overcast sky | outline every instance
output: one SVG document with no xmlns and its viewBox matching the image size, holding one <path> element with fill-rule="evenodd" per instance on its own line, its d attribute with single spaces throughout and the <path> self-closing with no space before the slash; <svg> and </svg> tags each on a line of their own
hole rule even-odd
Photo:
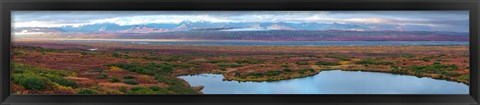
<svg viewBox="0 0 480 105">
<path fill-rule="evenodd" d="M 131 25 L 155 23 L 179 23 L 183 21 L 195 21 L 224 22 L 294 22 L 298 23 L 307 22 L 330 23 L 356 24 L 360 23 L 371 24 L 387 24 L 410 25 L 421 25 L 439 29 L 443 29 L 446 31 L 457 31 L 468 32 L 469 16 L 468 11 L 14 11 L 12 13 L 13 27 L 44 27 L 79 26 L 98 23 L 115 23 L 121 25 Z"/>
</svg>

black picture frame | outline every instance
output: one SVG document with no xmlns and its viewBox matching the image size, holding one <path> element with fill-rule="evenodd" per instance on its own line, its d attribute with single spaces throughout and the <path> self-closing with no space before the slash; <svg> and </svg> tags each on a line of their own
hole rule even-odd
<svg viewBox="0 0 480 105">
<path fill-rule="evenodd" d="M 478 76 L 479 78 L 478 65 L 480 64 L 478 55 L 479 27 L 479 0 L 241 0 L 138 0 L 104 0 L 100 1 L 96 0 L 2 0 L 0 4 L 1 23 L 0 66 L 2 70 L 0 73 L 0 101 L 2 105 L 30 104 L 35 105 L 70 104 L 123 104 L 127 105 L 158 104 L 221 104 L 298 104 L 306 105 L 311 104 L 359 104 L 364 105 L 368 104 L 372 105 L 379 104 L 429 104 L 434 105 L 438 104 L 467 105 L 479 104 L 478 89 L 479 91 Z M 471 72 L 470 91 L 470 95 L 368 95 L 364 94 L 352 95 L 14 95 L 10 94 L 10 61 L 11 27 L 11 16 L 10 12 L 15 10 L 103 10 L 140 10 L 144 11 L 157 10 L 238 10 L 330 10 L 334 11 L 337 10 L 466 10 L 470 11 L 470 68 Z"/>
</svg>

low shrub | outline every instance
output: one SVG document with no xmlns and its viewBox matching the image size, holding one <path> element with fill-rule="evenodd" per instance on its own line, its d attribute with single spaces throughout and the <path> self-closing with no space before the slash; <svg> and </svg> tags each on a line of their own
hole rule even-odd
<svg viewBox="0 0 480 105">
<path fill-rule="evenodd" d="M 108 80 L 111 82 L 120 82 L 120 79 L 117 77 L 113 77 Z"/>
<path fill-rule="evenodd" d="M 449 72 L 445 75 L 453 77 L 458 77 L 462 75 L 454 72 Z"/>
<path fill-rule="evenodd" d="M 265 74 L 268 76 L 277 76 L 281 74 L 282 72 L 283 71 L 275 70 L 273 71 L 269 71 Z"/>
<path fill-rule="evenodd" d="M 218 64 L 217 65 L 224 68 L 229 68 L 242 67 L 243 65 L 235 63 L 220 63 Z"/>
<path fill-rule="evenodd" d="M 469 75 L 462 75 L 464 76 L 460 76 L 459 79 L 462 80 L 469 80 L 470 76 L 469 78 Z"/>
<path fill-rule="evenodd" d="M 417 56 L 413 54 L 402 54 L 404 55 L 400 55 L 400 57 L 409 58 L 413 58 Z"/>
<path fill-rule="evenodd" d="M 116 53 L 112 53 L 112 55 L 111 56 L 115 58 L 119 58 L 123 55 Z"/>
<path fill-rule="evenodd" d="M 368 60 L 357 61 L 356 64 L 369 65 L 367 64 L 380 65 L 391 65 L 395 63 L 391 62 L 387 62 L 381 61 L 377 61 L 373 59 L 366 59 Z"/>
<path fill-rule="evenodd" d="M 305 74 L 306 70 L 302 69 L 303 70 L 297 70 L 297 72 L 301 74 Z"/>
<path fill-rule="evenodd" d="M 220 68 L 221 71 L 226 71 L 226 68 Z"/>
<path fill-rule="evenodd" d="M 137 91 L 144 90 L 148 90 L 148 89 L 144 87 L 136 86 L 137 87 L 133 87 L 132 86 L 131 91 Z"/>
<path fill-rule="evenodd" d="M 309 65 L 309 62 L 305 61 L 300 61 L 295 63 L 298 65 Z"/>
<path fill-rule="evenodd" d="M 241 64 L 247 63 L 245 64 L 260 64 L 265 62 L 265 60 L 250 58 L 246 58 L 248 59 L 238 60 L 235 62 Z"/>
<path fill-rule="evenodd" d="M 334 58 L 342 60 L 347 61 L 351 60 L 350 57 L 343 55 L 328 55 L 325 57 L 330 58 Z"/>
<path fill-rule="evenodd" d="M 91 89 L 83 88 L 81 89 L 79 89 L 77 93 L 78 94 L 97 94 L 97 91 Z"/>
<path fill-rule="evenodd" d="M 124 80 L 123 82 L 126 84 L 133 85 L 137 85 L 139 83 L 134 80 Z"/>
<path fill-rule="evenodd" d="M 46 77 L 51 81 L 59 84 L 59 85 L 71 87 L 77 87 L 77 83 L 74 81 L 68 80 L 61 77 L 59 77 L 51 75 L 47 75 Z"/>
<path fill-rule="evenodd" d="M 438 62 L 434 62 L 434 63 L 430 65 L 420 66 L 415 65 L 411 67 L 413 71 L 417 72 L 421 72 L 436 73 L 444 74 L 450 76 L 457 76 L 459 75 L 453 74 L 447 74 L 451 72 L 448 71 L 456 70 L 460 68 L 459 67 L 455 65 L 445 65 Z"/>
<path fill-rule="evenodd" d="M 27 74 L 15 74 L 12 79 L 13 79 L 13 82 L 22 86 L 26 89 L 29 90 L 42 90 L 47 88 L 47 84 L 48 82 L 46 80 L 39 76 Z"/>
<path fill-rule="evenodd" d="M 102 73 L 98 76 L 96 77 L 99 79 L 105 79 L 109 76 L 106 75 L 108 74 Z"/>
<path fill-rule="evenodd" d="M 319 61 L 314 64 L 318 65 L 329 66 L 340 65 L 337 63 L 329 62 L 323 61 Z"/>
<path fill-rule="evenodd" d="M 305 69 L 301 69 L 303 70 L 311 72 L 315 72 L 316 71 L 312 68 L 303 68 Z"/>
<path fill-rule="evenodd" d="M 150 89 L 154 91 L 160 91 L 160 89 L 163 89 L 161 87 L 157 86 L 150 86 Z"/>
<path fill-rule="evenodd" d="M 119 88 L 119 91 L 125 93 L 127 93 L 128 92 L 126 87 L 123 86 Z"/>
<path fill-rule="evenodd" d="M 264 77 L 262 76 L 266 75 L 260 72 L 252 72 L 250 73 L 249 73 L 245 76 L 249 76 L 260 77 Z"/>
<path fill-rule="evenodd" d="M 129 75 L 127 75 L 122 78 L 126 79 L 134 79 L 136 77 Z"/>
<path fill-rule="evenodd" d="M 242 75 L 238 72 L 235 72 L 234 76 L 237 77 L 241 76 Z"/>
<path fill-rule="evenodd" d="M 226 60 L 209 60 L 211 61 L 207 61 L 207 63 L 225 63 L 229 61 Z"/>
</svg>

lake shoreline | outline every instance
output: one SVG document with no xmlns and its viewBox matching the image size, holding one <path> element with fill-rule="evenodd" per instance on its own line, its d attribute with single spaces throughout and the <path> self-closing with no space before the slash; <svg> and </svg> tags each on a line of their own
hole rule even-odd
<svg viewBox="0 0 480 105">
<path fill-rule="evenodd" d="M 256 94 L 289 94 L 296 93 L 294 91 L 308 91 L 313 92 L 308 94 L 329 94 L 333 93 L 338 94 L 356 94 L 354 93 L 348 93 L 348 91 L 343 91 L 342 93 L 330 92 L 333 91 L 338 91 L 343 89 L 332 89 L 332 87 L 351 85 L 349 86 L 360 85 L 355 83 L 345 83 L 347 79 L 342 76 L 347 76 L 350 78 L 359 78 L 359 80 L 355 79 L 357 82 L 364 81 L 364 79 L 373 79 L 373 81 L 369 81 L 365 84 L 370 84 L 379 85 L 385 83 L 391 83 L 397 85 L 391 88 L 376 88 L 382 90 L 369 91 L 374 93 L 367 93 L 370 94 L 391 94 L 384 91 L 400 91 L 405 88 L 418 86 L 420 85 L 410 85 L 409 79 L 402 80 L 398 78 L 406 78 L 417 79 L 421 81 L 432 81 L 426 83 L 432 83 L 433 87 L 440 86 L 445 87 L 443 86 L 449 87 L 454 85 L 457 86 L 462 86 L 468 87 L 469 85 L 457 82 L 445 80 L 441 80 L 427 77 L 428 78 L 421 78 L 411 75 L 406 75 L 396 76 L 397 74 L 388 73 L 382 72 L 358 71 L 338 70 L 321 70 L 323 71 L 312 76 L 282 80 L 274 81 L 245 81 L 225 80 L 223 75 L 221 74 L 203 73 L 199 74 L 178 76 L 177 78 L 186 80 L 191 85 L 195 87 L 202 87 L 204 90 L 199 90 L 205 94 L 226 94 L 235 91 L 233 94 L 252 94 L 252 92 L 258 88 L 251 88 L 251 86 L 256 87 L 262 87 L 268 84 L 273 84 L 269 86 L 275 87 L 284 85 L 291 86 L 291 84 L 301 83 L 316 84 L 325 84 L 320 88 L 316 88 L 314 89 L 326 90 L 323 92 L 330 91 L 326 93 L 319 91 L 314 92 L 311 90 L 306 90 L 302 88 L 297 88 L 301 90 L 296 90 L 282 91 L 282 89 L 273 91 L 264 91 L 270 93 L 259 93 L 253 92 Z M 392 78 L 382 78 L 384 79 L 377 78 L 371 78 L 371 75 L 358 75 L 361 74 L 374 74 L 381 77 L 387 76 Z M 400 85 L 396 83 L 388 82 L 394 80 L 403 81 Z M 368 92 L 369 88 L 363 88 L 359 90 L 368 89 L 364 91 L 354 91 L 357 92 Z M 451 85 L 442 85 L 436 84 L 440 82 L 444 83 L 448 83 Z M 432 85 L 422 86 L 424 88 L 428 88 Z M 398 88 L 398 86 L 406 86 L 403 88 Z M 313 88 L 306 84 L 307 88 Z M 330 75 L 335 72 L 337 75 Z M 223 87 L 232 87 L 230 88 L 221 88 Z M 433 91 L 440 91 L 438 90 L 430 90 Z M 338 73 L 343 74 L 339 76 Z M 427 91 L 426 94 L 430 94 Z M 383 81 L 385 79 L 388 80 Z M 347 74 L 349 75 L 342 75 Z"/>
<path fill-rule="evenodd" d="M 464 81 L 451 77 L 442 77 L 442 75 L 428 74 L 421 74 L 409 72 L 403 73 L 393 71 L 385 69 L 364 69 L 352 68 L 348 68 L 348 66 L 335 66 L 337 67 L 331 66 L 328 66 L 324 67 L 319 67 L 317 71 L 316 69 L 315 72 L 302 75 L 298 75 L 287 77 L 277 77 L 257 78 L 239 78 L 234 76 L 230 76 L 225 74 L 221 74 L 224 76 L 224 80 L 230 81 L 249 82 L 268 82 L 286 80 L 294 79 L 298 78 L 302 78 L 316 75 L 324 71 L 340 70 L 341 71 L 353 71 L 372 72 L 387 73 L 399 75 L 405 75 L 421 77 L 426 77 L 439 80 L 444 80 L 451 81 L 459 83 L 462 83 L 466 85 L 470 85 L 468 81 Z M 211 73 L 214 74 L 220 74 L 218 73 Z"/>
</svg>

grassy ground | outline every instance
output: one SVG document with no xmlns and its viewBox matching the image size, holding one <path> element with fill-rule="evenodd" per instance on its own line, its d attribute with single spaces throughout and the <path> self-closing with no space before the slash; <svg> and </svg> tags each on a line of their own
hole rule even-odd
<svg viewBox="0 0 480 105">
<path fill-rule="evenodd" d="M 14 71 L 12 91 L 18 94 L 201 94 L 200 87 L 192 87 L 185 81 L 175 77 L 183 75 L 206 73 L 216 73 L 225 75 L 225 80 L 248 81 L 271 81 L 298 78 L 314 75 L 325 70 L 344 70 L 381 72 L 428 77 L 459 82 L 468 84 L 469 78 L 469 63 L 468 46 L 332 46 L 317 47 L 313 46 L 300 47 L 286 46 L 213 46 L 155 45 L 143 45 L 120 43 L 74 43 L 52 42 L 17 42 L 12 53 Z M 31 81 L 37 81 L 34 86 L 29 85 Z M 92 48 L 98 48 L 98 51 L 87 51 Z M 20 79 L 25 77 L 31 77 L 26 80 Z"/>
</svg>

